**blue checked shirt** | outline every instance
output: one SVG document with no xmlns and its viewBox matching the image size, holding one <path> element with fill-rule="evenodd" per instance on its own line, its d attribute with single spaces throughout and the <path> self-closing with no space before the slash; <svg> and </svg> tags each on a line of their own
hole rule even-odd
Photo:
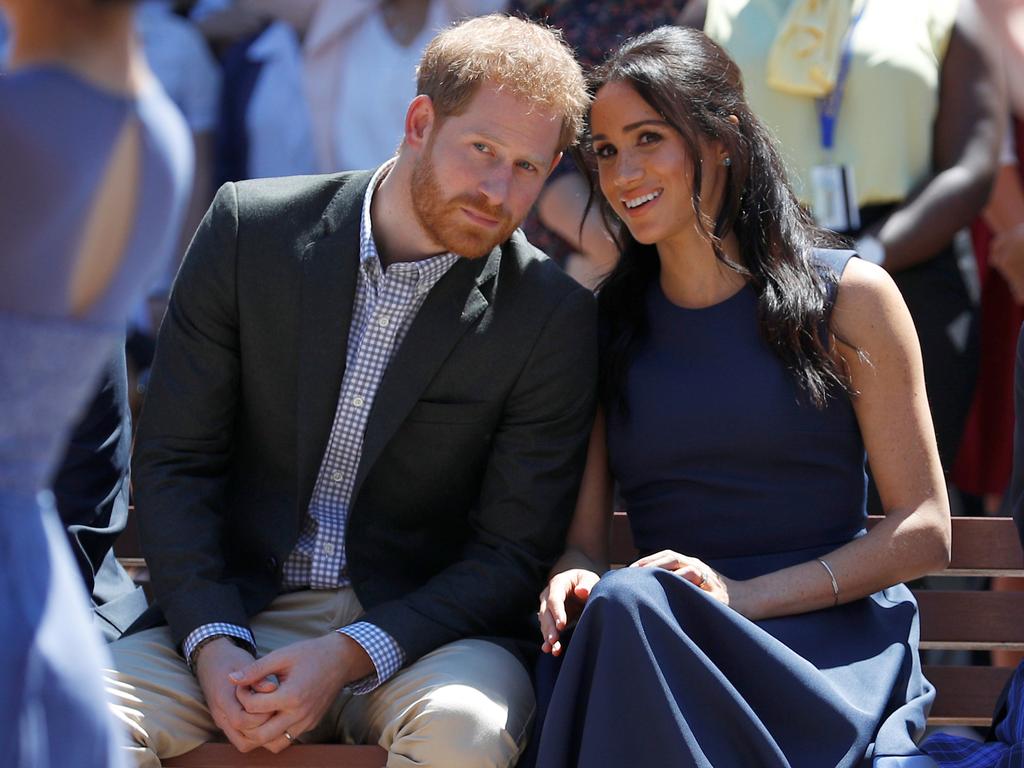
<svg viewBox="0 0 1024 768">
<path fill-rule="evenodd" d="M 459 258 L 450 252 L 416 262 L 394 263 L 384 271 L 373 239 L 370 216 L 372 195 L 394 161 L 382 165 L 372 178 L 363 202 L 360 229 L 360 262 L 347 349 L 347 363 L 333 425 L 298 541 L 283 567 L 283 589 L 335 589 L 349 585 L 344 544 L 347 518 L 367 420 L 380 382 L 389 363 L 431 288 L 435 285 Z M 337 630 L 358 642 L 372 659 L 376 673 L 349 686 L 354 693 L 367 693 L 394 675 L 405 663 L 404 651 L 388 633 L 369 622 L 358 622 Z M 254 637 L 248 629 L 229 624 L 217 623 L 204 625 L 191 632 L 183 644 L 186 658 L 191 662 L 196 648 L 206 638 L 221 636 L 235 637 L 254 650 Z"/>
</svg>

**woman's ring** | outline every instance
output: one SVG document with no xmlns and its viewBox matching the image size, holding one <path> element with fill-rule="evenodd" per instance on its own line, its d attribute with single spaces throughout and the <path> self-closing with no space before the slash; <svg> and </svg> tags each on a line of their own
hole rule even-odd
<svg viewBox="0 0 1024 768">
<path fill-rule="evenodd" d="M 285 738 L 290 742 L 294 742 L 294 737 L 290 734 L 288 730 L 285 730 L 284 733 Z"/>
<path fill-rule="evenodd" d="M 708 575 L 707 571 L 702 569 L 700 572 L 701 577 L 701 581 L 696 585 L 699 587 L 703 587 L 708 581 Z"/>
</svg>

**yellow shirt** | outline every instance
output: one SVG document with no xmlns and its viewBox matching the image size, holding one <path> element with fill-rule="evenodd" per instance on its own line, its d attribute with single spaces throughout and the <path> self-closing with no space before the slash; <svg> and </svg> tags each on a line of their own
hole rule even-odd
<svg viewBox="0 0 1024 768">
<path fill-rule="evenodd" d="M 930 173 L 933 123 L 938 109 L 939 72 L 956 16 L 957 0 L 869 0 L 852 36 L 852 58 L 835 132 L 831 162 L 852 166 L 859 205 L 900 202 Z M 805 204 L 810 204 L 810 168 L 826 160 L 814 98 L 768 86 L 767 61 L 793 2 L 802 3 L 809 11 L 808 24 L 818 23 L 822 17 L 821 4 L 837 3 L 860 8 L 851 0 L 709 0 L 704 32 L 726 49 L 742 70 L 747 102 L 778 140 L 797 196 Z M 831 31 L 823 28 L 820 37 L 828 41 Z"/>
</svg>

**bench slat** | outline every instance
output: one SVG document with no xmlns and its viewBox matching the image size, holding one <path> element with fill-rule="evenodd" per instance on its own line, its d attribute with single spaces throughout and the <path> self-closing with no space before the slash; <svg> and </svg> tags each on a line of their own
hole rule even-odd
<svg viewBox="0 0 1024 768">
<path fill-rule="evenodd" d="M 951 576 L 1024 576 L 1024 558 L 1013 519 L 1008 517 L 991 518 L 954 517 L 952 521 L 952 536 L 953 544 L 949 569 L 934 575 Z M 633 543 L 626 512 L 619 511 L 614 514 L 611 529 L 610 560 L 613 564 L 625 564 L 633 561 L 637 553 Z M 866 527 L 871 528 L 882 518 L 877 516 L 870 516 Z"/>
<path fill-rule="evenodd" d="M 609 552 L 610 563 L 617 565 L 625 565 L 635 560 L 637 556 L 637 551 L 634 545 L 631 531 L 629 525 L 627 514 L 621 511 L 616 511 L 613 516 L 610 534 L 611 538 Z"/>
<path fill-rule="evenodd" d="M 1008 517 L 993 518 L 954 517 L 952 521 L 953 527 L 953 542 L 950 569 L 965 569 L 991 571 L 1000 571 L 1000 575 L 1014 575 L 1024 569 L 1024 556 L 1021 549 L 1019 536 L 1013 519 Z"/>
<path fill-rule="evenodd" d="M 224 743 L 208 743 L 188 753 L 162 762 L 165 768 L 326 768 L 385 768 L 388 753 L 378 746 L 320 745 L 297 744 L 277 755 L 261 749 L 245 754 L 238 752 L 233 745 Z"/>
<path fill-rule="evenodd" d="M 991 722 L 994 706 L 998 696 L 1013 672 L 1013 668 L 925 665 L 924 674 L 937 689 L 936 699 L 928 719 L 928 725 L 950 725 L 955 724 L 989 726 Z"/>
<path fill-rule="evenodd" d="M 1024 649 L 1024 623 L 1020 617 L 1024 615 L 1024 593 L 1009 592 L 919 590 L 915 594 L 920 607 L 922 648 Z"/>
<path fill-rule="evenodd" d="M 1024 559 L 1017 530 L 1012 517 L 952 517 L 952 544 L 950 565 L 946 570 L 932 575 L 941 576 L 1020 576 L 1024 570 Z M 879 516 L 870 516 L 867 525 L 869 529 L 883 518 Z"/>
</svg>

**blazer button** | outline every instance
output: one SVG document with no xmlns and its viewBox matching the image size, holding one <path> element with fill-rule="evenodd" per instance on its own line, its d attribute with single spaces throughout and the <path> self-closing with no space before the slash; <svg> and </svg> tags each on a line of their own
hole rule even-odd
<svg viewBox="0 0 1024 768">
<path fill-rule="evenodd" d="M 266 560 L 266 565 L 268 570 L 272 572 L 276 572 L 278 561 L 275 556 L 269 556 Z"/>
</svg>

